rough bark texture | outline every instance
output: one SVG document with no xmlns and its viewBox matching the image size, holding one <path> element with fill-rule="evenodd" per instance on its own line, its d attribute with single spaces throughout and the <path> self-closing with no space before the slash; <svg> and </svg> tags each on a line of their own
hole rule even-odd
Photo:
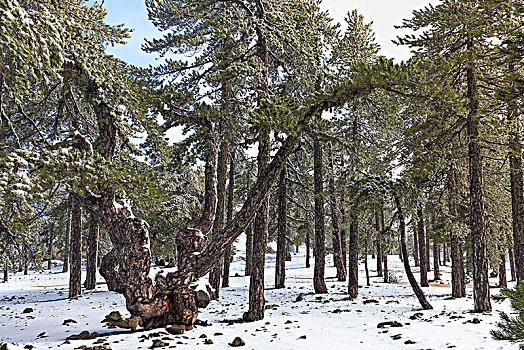
<svg viewBox="0 0 524 350">
<path fill-rule="evenodd" d="M 451 232 L 451 248 L 452 280 L 452 297 L 457 298 L 465 297 L 466 295 L 465 273 L 463 255 L 462 246 L 462 242 L 459 236 L 453 232 Z"/>
<path fill-rule="evenodd" d="M 338 205 L 337 194 L 335 190 L 335 171 L 333 157 L 333 152 L 330 144 L 329 151 L 330 151 L 329 160 L 331 174 L 329 180 L 329 186 L 331 210 L 331 217 L 333 237 L 332 241 L 333 243 L 333 259 L 337 272 L 337 281 L 346 281 L 346 276 L 347 274 L 343 258 L 343 255 L 341 239 L 341 232 L 339 224 L 338 209 Z"/>
<path fill-rule="evenodd" d="M 377 261 L 377 276 L 382 278 L 383 274 L 383 269 L 382 265 L 383 259 L 382 244 L 383 246 L 382 237 L 382 232 L 380 224 L 380 215 L 377 206 L 375 206 L 374 210 L 375 222 L 376 244 L 376 249 L 377 253 L 376 257 Z"/>
<path fill-rule="evenodd" d="M 404 217 L 401 205 L 399 198 L 395 195 L 394 199 L 396 204 L 397 210 L 397 214 L 399 219 L 400 241 L 401 249 L 403 257 L 403 262 L 404 268 L 410 284 L 421 305 L 424 310 L 432 309 L 431 305 L 427 300 L 422 290 L 418 284 L 411 270 L 409 263 L 409 258 L 406 245 L 406 230 Z"/>
<path fill-rule="evenodd" d="M 91 212 L 89 224 L 88 249 L 86 272 L 85 289 L 90 290 L 95 289 L 96 283 L 97 264 L 98 258 L 99 227 L 97 219 L 95 215 Z"/>
<path fill-rule="evenodd" d="M 285 266 L 287 247 L 286 236 L 287 238 L 287 192 L 286 175 L 287 177 L 286 167 L 284 167 L 280 174 L 280 177 L 278 191 L 278 221 L 277 246 L 275 280 L 275 288 L 285 288 Z"/>
<path fill-rule="evenodd" d="M 413 240 L 414 244 L 413 249 L 414 260 L 415 266 L 420 266 L 419 253 L 419 247 L 418 240 L 417 227 L 415 226 L 413 226 Z"/>
<path fill-rule="evenodd" d="M 217 204 L 215 218 L 212 231 L 212 237 L 214 237 L 222 230 L 224 222 L 225 212 L 226 187 L 227 177 L 227 164 L 229 152 L 229 144 L 224 138 L 221 143 L 218 155 L 217 170 Z M 214 299 L 219 298 L 220 284 L 220 279 L 222 271 L 222 260 L 220 260 L 210 272 L 209 277 L 209 283 L 213 291 L 210 298 Z M 226 127 L 223 124 L 222 127 Z"/>
<path fill-rule="evenodd" d="M 434 242 L 436 241 L 433 241 L 433 256 L 434 276 L 434 280 L 436 281 L 440 279 L 439 261 L 440 253 L 440 249 L 439 245 Z"/>
<path fill-rule="evenodd" d="M 514 131 L 511 135 L 509 142 L 510 152 L 509 151 L 510 165 L 510 178 L 511 192 L 512 214 L 512 220 L 513 236 L 515 255 L 515 270 L 517 281 L 524 281 L 524 185 L 522 159 L 521 155 L 522 151 L 519 136 L 519 131 Z M 513 120 L 512 114 L 510 112 L 510 121 Z"/>
<path fill-rule="evenodd" d="M 245 231 L 246 235 L 246 241 L 245 272 L 245 276 L 249 276 L 251 274 L 252 268 L 253 243 L 253 224 L 249 224 L 246 229 Z"/>
<path fill-rule="evenodd" d="M 310 231 L 309 227 L 306 227 L 306 239 L 305 237 L 306 253 L 305 266 L 306 268 L 310 268 L 310 258 L 311 260 L 310 253 L 311 249 L 310 245 L 311 239 L 310 235 Z"/>
<path fill-rule="evenodd" d="M 228 193 L 227 204 L 227 211 L 226 222 L 229 223 L 232 219 L 233 214 L 234 188 L 234 175 L 235 171 L 234 156 L 233 151 L 230 158 L 229 175 Z M 229 283 L 230 265 L 232 257 L 232 246 L 229 246 L 225 253 L 224 260 L 224 266 L 222 280 L 222 287 L 229 287 Z"/>
<path fill-rule="evenodd" d="M 501 261 L 499 267 L 499 287 L 507 287 L 506 265 L 506 256 L 505 254 L 501 254 L 500 257 Z"/>
<path fill-rule="evenodd" d="M 509 248 L 508 251 L 509 261 L 510 265 L 511 281 L 516 281 L 516 273 L 515 269 L 514 256 L 513 249 Z"/>
<path fill-rule="evenodd" d="M 9 276 L 9 269 L 7 259 L 5 262 L 4 260 L 3 271 L 3 282 L 6 283 L 8 282 Z"/>
<path fill-rule="evenodd" d="M 71 221 L 71 266 L 69 282 L 69 298 L 74 298 L 81 295 L 81 265 L 82 254 L 81 250 L 82 244 L 82 228 L 81 224 L 82 216 L 82 211 L 80 203 L 77 199 L 73 199 Z"/>
<path fill-rule="evenodd" d="M 65 229 L 66 235 L 64 241 L 65 241 L 64 252 L 64 259 L 62 272 L 64 272 L 64 273 L 69 271 L 70 259 L 70 245 L 71 223 L 71 213 L 69 212 L 67 213 L 66 226 L 66 231 Z"/>
<path fill-rule="evenodd" d="M 358 227 L 359 229 L 358 221 L 358 217 L 356 214 L 352 214 L 351 217 L 349 238 L 348 261 L 348 293 L 350 298 L 356 298 L 358 295 L 358 250 L 359 244 L 358 240 L 359 236 Z"/>
<path fill-rule="evenodd" d="M 426 241 L 425 243 L 426 255 L 426 262 L 427 272 L 429 272 L 431 271 L 430 254 L 430 241 L 429 236 L 426 231 L 425 237 Z"/>
<path fill-rule="evenodd" d="M 327 293 L 327 287 L 324 280 L 325 268 L 325 238 L 324 209 L 323 186 L 323 155 L 321 142 L 316 138 L 314 141 L 314 185 L 315 207 L 315 237 L 314 256 L 315 260 L 313 281 L 315 293 Z"/>
<path fill-rule="evenodd" d="M 247 321 L 256 321 L 264 318 L 265 303 L 264 294 L 264 277 L 265 257 L 266 245 L 267 245 L 269 196 L 262 199 L 256 215 L 255 220 L 253 239 L 253 257 L 252 272 L 250 276 L 249 299 L 249 310 L 243 314 L 243 319 Z M 264 127 L 259 138 L 258 165 L 258 170 L 260 176 L 269 164 L 270 150 L 270 136 L 268 128 Z"/>
<path fill-rule="evenodd" d="M 426 249 L 426 239 L 423 214 L 423 210 L 420 206 L 417 210 L 417 214 L 418 218 L 417 225 L 418 237 L 420 257 L 420 282 L 422 287 L 428 287 L 429 285 L 427 273 L 428 270 L 426 265 L 428 262 L 426 255 L 427 250 Z"/>
<path fill-rule="evenodd" d="M 470 227 L 472 238 L 472 252 L 474 296 L 474 312 L 486 312 L 491 311 L 490 297 L 488 275 L 488 263 L 485 220 L 484 196 L 483 187 L 483 170 L 481 148 L 479 137 L 479 123 L 480 125 L 478 90 L 476 73 L 474 64 L 470 62 L 466 70 L 467 78 L 467 91 L 468 107 L 469 111 L 467 120 L 468 140 L 469 173 L 470 187 Z"/>
</svg>

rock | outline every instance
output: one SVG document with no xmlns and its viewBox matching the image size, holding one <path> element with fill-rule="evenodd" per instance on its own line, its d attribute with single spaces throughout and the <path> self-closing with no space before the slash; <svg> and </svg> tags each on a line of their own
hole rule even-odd
<svg viewBox="0 0 524 350">
<path fill-rule="evenodd" d="M 34 311 L 33 308 L 28 308 L 30 307 L 26 308 L 25 308 L 22 313 L 24 314 L 28 313 L 32 313 Z"/>
<path fill-rule="evenodd" d="M 241 277 L 239 273 L 235 273 L 234 277 Z"/>
<path fill-rule="evenodd" d="M 170 345 L 168 343 L 161 340 L 154 340 L 152 345 L 151 348 L 155 348 L 166 347 Z"/>
<path fill-rule="evenodd" d="M 303 293 L 300 293 L 297 297 L 295 301 L 295 302 L 299 302 L 304 300 Z"/>
<path fill-rule="evenodd" d="M 306 339 L 306 335 L 302 335 L 304 336 L 301 336 L 297 339 Z"/>
<path fill-rule="evenodd" d="M 294 323 L 290 320 L 288 320 L 284 323 L 287 324 L 291 324 Z"/>
<path fill-rule="evenodd" d="M 201 334 L 199 338 L 207 338 L 207 335 L 205 334 Z"/>
<path fill-rule="evenodd" d="M 266 310 L 271 309 L 275 310 L 280 306 L 276 304 L 267 304 L 269 305 L 265 305 L 265 308 Z"/>
<path fill-rule="evenodd" d="M 201 321 L 203 320 L 197 319 L 194 324 L 198 326 L 211 326 L 211 323 L 207 320 Z"/>
<path fill-rule="evenodd" d="M 67 319 L 63 321 L 62 325 L 69 325 L 71 323 L 77 323 L 77 321 L 73 319 Z"/>
<path fill-rule="evenodd" d="M 398 340 L 402 338 L 402 335 L 400 334 L 398 334 L 391 337 L 393 340 Z"/>
<path fill-rule="evenodd" d="M 413 344 L 417 343 L 416 342 L 409 340 L 408 340 L 403 343 L 407 345 Z"/>
<path fill-rule="evenodd" d="M 474 319 L 470 322 L 474 324 L 478 324 L 482 321 L 478 318 L 472 318 Z"/>
<path fill-rule="evenodd" d="M 366 304 L 371 304 L 371 303 L 375 304 L 379 304 L 379 302 L 377 300 L 373 299 L 367 299 L 369 300 L 364 300 L 363 302 L 364 306 Z"/>
<path fill-rule="evenodd" d="M 214 332 L 214 336 L 220 336 L 224 334 L 220 332 L 216 332 L 215 334 Z"/>
<path fill-rule="evenodd" d="M 212 339 L 206 339 L 204 342 L 204 344 L 211 345 L 209 344 L 213 344 L 213 343 Z"/>
<path fill-rule="evenodd" d="M 32 345 L 26 345 L 25 344 L 24 349 L 28 349 L 31 350 L 35 347 Z"/>
<path fill-rule="evenodd" d="M 377 328 L 385 328 L 386 326 L 395 327 L 400 327 L 404 326 L 399 322 L 395 321 L 385 321 L 387 322 L 382 322 L 377 325 Z"/>
<path fill-rule="evenodd" d="M 414 314 L 409 317 L 409 319 L 413 320 L 420 319 L 423 315 L 423 313 L 419 312 L 418 312 Z"/>
<path fill-rule="evenodd" d="M 233 342 L 229 344 L 230 346 L 235 347 L 245 346 L 245 343 L 243 339 L 239 337 L 236 337 L 233 341 Z"/>
<path fill-rule="evenodd" d="M 185 330 L 185 326 L 181 325 L 172 325 L 174 326 L 167 327 L 166 330 L 169 333 L 175 335 L 183 334 Z"/>
<path fill-rule="evenodd" d="M 80 333 L 75 335 L 72 335 L 66 338 L 68 340 L 87 340 L 94 339 L 100 336 L 102 336 L 97 332 L 90 333 L 89 331 L 85 330 Z"/>
</svg>

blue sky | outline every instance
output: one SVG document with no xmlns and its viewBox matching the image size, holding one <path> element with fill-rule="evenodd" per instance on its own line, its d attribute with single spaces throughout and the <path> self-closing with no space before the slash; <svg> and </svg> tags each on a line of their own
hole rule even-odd
<svg viewBox="0 0 524 350">
<path fill-rule="evenodd" d="M 355 8 L 362 13 L 368 22 L 373 21 L 373 27 L 376 33 L 377 42 L 382 46 L 382 52 L 385 56 L 394 58 L 398 61 L 409 58 L 409 50 L 404 47 L 397 47 L 390 42 L 401 33 L 392 26 L 401 24 L 402 18 L 409 18 L 413 9 L 419 9 L 428 4 L 429 0 L 351 0 L 347 1 L 335 0 L 323 0 L 322 7 L 328 10 L 333 18 L 338 21 L 342 21 L 347 12 Z M 155 63 L 155 56 L 144 52 L 140 49 L 145 39 L 159 36 L 162 34 L 148 21 L 145 0 L 106 0 L 104 5 L 108 12 L 107 22 L 111 24 L 125 23 L 127 27 L 135 29 L 128 44 L 124 46 L 120 45 L 109 50 L 114 55 L 134 65 L 145 66 Z"/>
</svg>

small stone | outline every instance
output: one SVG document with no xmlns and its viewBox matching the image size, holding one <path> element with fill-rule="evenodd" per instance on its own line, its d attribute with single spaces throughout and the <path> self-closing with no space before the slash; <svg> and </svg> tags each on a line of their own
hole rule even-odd
<svg viewBox="0 0 524 350">
<path fill-rule="evenodd" d="M 297 297 L 295 301 L 295 302 L 299 302 L 304 300 L 303 293 L 300 293 Z"/>
<path fill-rule="evenodd" d="M 155 348 L 166 347 L 170 345 L 168 343 L 161 340 L 154 340 L 151 348 Z"/>
<path fill-rule="evenodd" d="M 306 335 L 302 335 L 304 336 L 301 336 L 297 339 L 306 339 Z"/>
<path fill-rule="evenodd" d="M 380 303 L 376 300 L 372 299 L 367 299 L 369 300 L 365 300 L 364 299 L 363 304 L 368 304 L 375 303 L 373 304 L 378 304 Z"/>
<path fill-rule="evenodd" d="M 206 339 L 204 342 L 204 344 L 211 345 L 209 344 L 213 344 L 213 343 L 212 339 Z"/>
<path fill-rule="evenodd" d="M 403 343 L 407 345 L 413 344 L 417 343 L 411 340 L 408 340 Z"/>
<path fill-rule="evenodd" d="M 32 313 L 34 311 L 33 308 L 28 308 L 30 307 L 26 308 L 25 308 L 22 313 L 26 314 L 27 313 Z"/>
<path fill-rule="evenodd" d="M 294 323 L 290 320 L 288 320 L 284 323 L 287 324 L 291 324 Z"/>
<path fill-rule="evenodd" d="M 387 322 L 382 322 L 377 325 L 377 328 L 385 328 L 386 326 L 395 327 L 400 327 L 404 326 L 399 322 L 395 321 L 385 321 Z"/>
<path fill-rule="evenodd" d="M 69 325 L 71 323 L 77 323 L 77 321 L 73 319 L 67 319 L 63 321 L 62 325 Z"/>
<path fill-rule="evenodd" d="M 167 327 L 166 330 L 169 333 L 175 335 L 183 334 L 185 330 L 185 326 L 181 325 L 172 325 L 174 326 Z"/>
<path fill-rule="evenodd" d="M 402 338 L 403 337 L 399 334 L 392 336 L 393 341 L 394 340 L 398 340 Z"/>
<path fill-rule="evenodd" d="M 205 334 L 201 334 L 199 338 L 207 338 L 207 335 Z"/>
<path fill-rule="evenodd" d="M 233 341 L 233 342 L 229 344 L 230 346 L 235 347 L 245 346 L 245 343 L 243 339 L 239 337 L 236 337 Z"/>
</svg>

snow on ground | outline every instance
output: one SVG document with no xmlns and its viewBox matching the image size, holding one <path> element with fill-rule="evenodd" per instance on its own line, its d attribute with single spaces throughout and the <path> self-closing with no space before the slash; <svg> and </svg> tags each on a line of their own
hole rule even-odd
<svg viewBox="0 0 524 350">
<path fill-rule="evenodd" d="M 473 307 L 472 288 L 467 288 L 467 298 L 451 300 L 451 287 L 433 287 L 423 288 L 435 310 L 422 311 L 409 285 L 381 283 L 382 278 L 372 277 L 370 287 L 365 286 L 364 265 L 360 266 L 360 293 L 357 299 L 348 301 L 346 282 L 337 282 L 331 256 L 327 258 L 326 281 L 330 294 L 314 295 L 312 283 L 313 268 L 305 269 L 304 254 L 295 254 L 286 266 L 286 289 L 273 290 L 275 254 L 268 255 L 266 262 L 266 305 L 274 305 L 266 311 L 264 320 L 251 323 L 229 323 L 223 321 L 240 319 L 247 306 L 249 277 L 243 277 L 244 265 L 240 252 L 235 257 L 231 270 L 230 287 L 222 289 L 220 298 L 201 311 L 199 319 L 210 322 L 211 326 L 197 326 L 181 335 L 171 335 L 161 329 L 107 336 L 91 340 L 72 340 L 64 345 L 66 337 L 84 331 L 104 333 L 111 332 L 100 322 L 109 311 L 118 310 L 124 315 L 128 315 L 123 297 L 113 292 L 109 292 L 103 283 L 99 283 L 95 291 L 86 291 L 79 300 L 68 300 L 68 274 L 60 273 L 61 268 L 56 267 L 50 272 L 11 275 L 8 284 L 0 284 L 0 342 L 9 343 L 8 349 L 22 349 L 30 344 L 36 349 L 74 349 L 83 346 L 106 345 L 112 349 L 146 349 L 151 347 L 154 339 L 162 339 L 172 347 L 183 349 L 203 348 L 226 349 L 236 336 L 242 337 L 246 344 L 245 349 L 445 349 L 517 349 L 517 345 L 492 339 L 489 333 L 498 319 L 498 310 L 510 311 L 509 303 L 493 304 L 495 312 L 487 314 L 473 314 L 468 311 Z M 389 268 L 403 282 L 407 281 L 397 256 L 390 256 Z M 378 322 L 395 321 L 402 323 L 402 327 L 377 328 Z M 444 284 L 450 280 L 450 267 L 441 267 Z M 375 259 L 369 259 L 371 277 L 376 275 Z M 212 345 L 204 344 L 205 336 L 213 341 Z M 26 308 L 32 308 L 34 312 L 22 313 Z M 302 292 L 303 301 L 295 301 Z M 471 323 L 476 317 L 481 323 Z M 492 293 L 497 293 L 499 289 L 491 289 Z M 77 323 L 69 323 L 64 320 L 73 320 Z M 417 276 L 419 268 L 413 268 Z M 161 269 L 154 268 L 155 273 Z"/>
</svg>

